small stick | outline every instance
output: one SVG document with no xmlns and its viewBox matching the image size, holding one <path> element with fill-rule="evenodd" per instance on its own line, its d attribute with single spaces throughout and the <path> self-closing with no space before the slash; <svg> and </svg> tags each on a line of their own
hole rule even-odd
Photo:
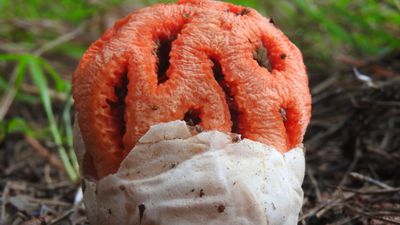
<svg viewBox="0 0 400 225">
<path fill-rule="evenodd" d="M 398 192 L 400 192 L 400 187 L 398 187 L 391 189 L 380 189 L 376 190 L 372 189 L 366 190 L 360 190 L 349 188 L 341 187 L 342 190 L 346 192 L 352 192 L 361 195 L 369 195 L 386 194 L 392 194 Z"/>
<path fill-rule="evenodd" d="M 350 218 L 344 218 L 332 224 L 333 225 L 342 225 L 349 224 L 353 221 L 358 219 L 361 217 L 358 215 L 356 216 L 354 216 Z"/>
<path fill-rule="evenodd" d="M 298 221 L 301 221 L 313 216 L 317 214 L 320 216 L 327 211 L 338 204 L 339 203 L 350 199 L 356 195 L 353 193 L 348 194 L 350 195 L 346 195 L 341 198 L 338 198 L 330 200 L 315 207 L 307 212 L 307 213 L 300 217 Z M 320 212 L 322 211 L 323 213 Z"/>
<path fill-rule="evenodd" d="M 351 171 L 353 171 L 357 165 L 361 157 L 361 152 L 359 148 L 359 147 L 360 142 L 358 138 L 357 143 L 354 157 L 350 165 L 346 171 L 345 174 L 339 184 L 339 186 L 343 186 L 346 181 L 347 181 L 348 175 L 351 175 Z"/>
<path fill-rule="evenodd" d="M 38 154 L 47 159 L 52 165 L 65 172 L 65 169 L 62 163 L 58 157 L 54 154 L 51 154 L 49 150 L 42 145 L 37 140 L 32 137 L 25 135 L 25 139 L 32 147 L 32 148 L 36 150 Z"/>
<path fill-rule="evenodd" d="M 346 204 L 344 206 L 355 211 L 356 212 L 360 215 L 374 219 L 379 220 L 392 224 L 396 224 L 400 225 L 400 222 L 391 219 L 378 216 L 372 214 L 356 208 Z"/>
<path fill-rule="evenodd" d="M 316 213 L 316 217 L 319 218 L 327 212 L 334 208 L 335 207 L 340 206 L 348 199 L 349 199 L 356 195 L 353 193 L 348 193 L 342 194 L 340 190 L 340 188 L 337 192 L 339 195 L 340 193 L 340 198 L 336 200 L 335 201 L 335 202 L 323 208 Z"/>
<path fill-rule="evenodd" d="M 1 99 L 0 104 L 0 121 L 3 121 L 4 118 L 8 112 L 9 109 L 12 104 L 17 93 L 16 84 L 16 82 L 18 74 L 19 71 L 18 71 L 17 67 L 15 67 L 11 75 L 9 85 L 10 89 L 7 92 L 5 96 Z"/>
<path fill-rule="evenodd" d="M 318 94 L 324 91 L 328 88 L 334 83 L 338 80 L 339 76 L 337 75 L 333 76 L 332 76 L 326 79 L 319 84 L 312 88 L 311 93 L 314 95 Z"/>
<path fill-rule="evenodd" d="M 309 168 L 305 171 L 307 171 L 307 175 L 309 176 L 311 182 L 314 187 L 316 195 L 318 202 L 322 201 L 321 200 L 321 196 L 320 191 L 318 186 L 318 182 L 317 182 L 311 169 Z"/>
<path fill-rule="evenodd" d="M 2 197 L 1 212 L 0 219 L 0 223 L 4 222 L 6 214 L 6 203 L 8 202 L 8 198 L 10 187 L 10 183 L 8 180 L 3 190 Z"/>
<path fill-rule="evenodd" d="M 21 90 L 30 94 L 40 95 L 38 94 L 40 94 L 39 90 L 36 86 L 28 84 L 23 83 L 20 88 Z M 48 93 L 49 93 L 50 98 L 62 101 L 66 101 L 68 96 L 64 93 L 59 93 L 52 89 L 49 89 Z"/>
<path fill-rule="evenodd" d="M 54 219 L 52 221 L 51 220 L 49 224 L 52 225 L 57 223 L 69 217 L 76 209 L 76 207 L 73 207 L 58 217 Z"/>
<path fill-rule="evenodd" d="M 338 60 L 346 64 L 358 67 L 361 67 L 370 66 L 371 70 L 378 75 L 385 77 L 392 77 L 399 76 L 399 74 L 380 65 L 375 64 L 371 64 L 372 62 L 371 60 L 369 61 L 362 60 L 347 56 L 342 55 L 338 57 Z"/>
<path fill-rule="evenodd" d="M 73 39 L 83 32 L 85 25 L 85 23 L 82 23 L 75 29 L 68 33 L 64 34 L 49 42 L 48 42 L 33 52 L 34 55 L 39 56 L 52 49 L 60 45 Z"/>
<path fill-rule="evenodd" d="M 394 189 L 394 188 L 382 182 L 372 178 L 368 176 L 363 175 L 356 172 L 351 172 L 349 175 L 354 178 L 359 180 L 368 182 L 382 188 L 387 190 L 391 190 Z"/>
<path fill-rule="evenodd" d="M 372 153 L 377 155 L 385 159 L 386 160 L 392 161 L 394 162 L 398 162 L 399 159 L 400 161 L 400 157 L 399 156 L 394 154 L 390 154 L 385 151 L 384 151 L 377 149 L 376 149 L 372 147 L 367 147 L 366 149 L 368 153 Z"/>
<path fill-rule="evenodd" d="M 37 199 L 33 198 L 28 200 L 33 203 L 34 203 L 50 205 L 58 206 L 62 206 L 67 207 L 71 206 L 71 203 L 65 202 L 59 200 L 51 199 Z"/>
</svg>

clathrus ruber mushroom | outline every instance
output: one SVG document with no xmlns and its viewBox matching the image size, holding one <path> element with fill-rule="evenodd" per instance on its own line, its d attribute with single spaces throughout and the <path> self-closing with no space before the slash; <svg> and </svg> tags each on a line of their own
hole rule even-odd
<svg viewBox="0 0 400 225">
<path fill-rule="evenodd" d="M 98 40 L 91 45 L 82 58 L 73 77 L 73 94 L 77 111 L 77 121 L 75 144 L 83 175 L 88 216 L 92 224 L 296 224 L 303 197 L 301 186 L 304 174 L 304 157 L 301 143 L 310 118 L 310 97 L 306 72 L 301 53 L 275 25 L 252 9 L 227 3 L 208 0 L 182 0 L 175 4 L 161 4 L 138 10 L 117 22 Z"/>
</svg>

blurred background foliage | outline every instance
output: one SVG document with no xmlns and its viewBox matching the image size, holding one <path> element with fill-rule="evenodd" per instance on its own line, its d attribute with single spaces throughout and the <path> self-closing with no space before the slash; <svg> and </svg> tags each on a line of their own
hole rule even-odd
<svg viewBox="0 0 400 225">
<path fill-rule="evenodd" d="M 150 4 L 169 1 L 145 0 L 140 1 L 130 0 L 57 0 L 0 0 L 0 143 L 4 143 L 5 139 L 14 135 L 22 135 L 32 137 L 44 143 L 50 149 L 57 150 L 67 173 L 72 180 L 77 180 L 78 176 L 77 164 L 72 149 L 72 137 L 71 114 L 72 107 L 70 78 L 81 56 L 90 43 L 99 37 L 106 28 L 111 26 L 115 20 L 135 9 Z M 343 67 L 342 62 L 338 58 L 346 56 L 361 60 L 368 60 L 398 53 L 400 46 L 400 0 L 388 0 L 384 1 L 372 0 L 291 0 L 277 1 L 255 0 L 231 0 L 232 3 L 253 7 L 265 15 L 273 18 L 275 22 L 303 52 L 312 83 L 317 80 L 324 79 Z"/>
</svg>

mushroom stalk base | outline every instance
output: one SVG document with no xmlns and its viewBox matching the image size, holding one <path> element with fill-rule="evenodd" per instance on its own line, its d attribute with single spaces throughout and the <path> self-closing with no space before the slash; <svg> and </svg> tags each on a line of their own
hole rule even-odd
<svg viewBox="0 0 400 225">
<path fill-rule="evenodd" d="M 174 121 L 153 126 L 140 140 L 136 146 L 127 156 L 116 173 L 95 182 L 85 179 L 84 199 L 87 209 L 87 214 L 91 224 L 106 225 L 118 224 L 131 225 L 199 225 L 207 224 L 214 225 L 237 224 L 272 225 L 279 224 L 296 225 L 301 208 L 303 199 L 303 191 L 301 187 L 304 178 L 305 160 L 302 146 L 293 149 L 283 154 L 273 148 L 260 143 L 246 139 L 241 140 L 228 134 L 217 131 L 197 132 L 182 121 Z M 82 149 L 77 149 L 78 153 L 82 153 Z"/>
</svg>

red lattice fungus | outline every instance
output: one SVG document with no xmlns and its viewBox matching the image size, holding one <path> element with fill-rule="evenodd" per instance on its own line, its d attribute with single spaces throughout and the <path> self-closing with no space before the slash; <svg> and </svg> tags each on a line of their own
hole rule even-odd
<svg viewBox="0 0 400 225">
<path fill-rule="evenodd" d="M 187 0 L 172 4 L 161 4 L 139 10 L 120 20 L 86 51 L 73 77 L 73 93 L 78 114 L 78 122 L 87 151 L 88 159 L 92 160 L 98 178 L 116 171 L 123 159 L 135 145 L 139 138 L 153 125 L 163 122 L 186 119 L 206 130 L 215 130 L 240 133 L 244 137 L 270 145 L 283 152 L 300 144 L 310 119 L 310 97 L 306 72 L 300 51 L 268 20 L 252 9 L 225 3 L 207 0 Z"/>
</svg>

